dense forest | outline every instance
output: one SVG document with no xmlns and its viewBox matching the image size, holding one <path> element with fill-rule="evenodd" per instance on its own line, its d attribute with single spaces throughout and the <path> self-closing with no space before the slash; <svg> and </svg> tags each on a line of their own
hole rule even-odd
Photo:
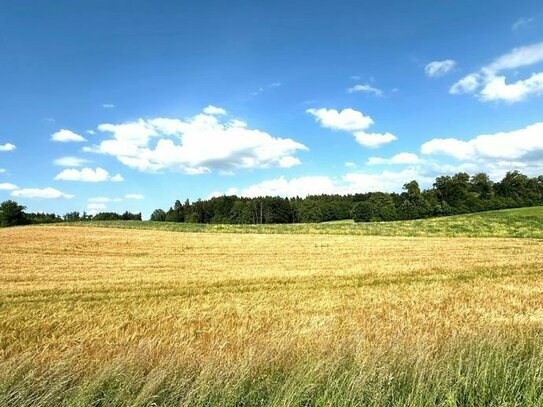
<svg viewBox="0 0 543 407">
<path fill-rule="evenodd" d="M 500 182 L 494 182 L 483 172 L 472 176 L 462 172 L 452 176 L 441 176 L 436 179 L 432 188 L 421 190 L 417 181 L 412 181 L 405 184 L 401 193 L 390 193 L 376 192 L 347 195 L 322 195 L 299 198 L 266 197 L 248 198 L 233 196 L 223 196 L 205 200 L 198 200 L 191 203 L 187 200 L 182 204 L 178 199 L 169 210 L 157 209 L 151 215 L 151 221 L 202 223 L 257 224 L 286 223 L 310 223 L 349 219 L 359 222 L 386 221 L 416 219 L 526 206 L 543 205 L 543 176 L 531 178 L 517 171 L 507 173 Z M 5 201 L 0 206 L 0 226 L 9 226 L 42 223 L 113 220 L 142 220 L 141 213 L 125 213 L 104 212 L 93 215 L 76 212 L 67 213 L 63 216 L 44 213 L 26 213 L 25 208 L 12 201 Z"/>
<path fill-rule="evenodd" d="M 291 198 L 271 197 L 246 198 L 235 196 L 224 196 L 182 204 L 178 199 L 169 210 L 156 209 L 151 216 L 152 221 L 207 223 L 253 224 L 322 222 L 336 220 L 353 219 L 358 222 L 403 220 L 425 218 L 491 210 L 539 205 L 543 205 L 543 176 L 531 178 L 517 171 L 507 173 L 501 181 L 493 182 L 487 174 L 481 173 L 471 176 L 465 172 L 450 176 L 441 176 L 436 179 L 432 188 L 422 191 L 417 181 L 412 181 L 404 185 L 402 193 L 389 193 L 377 192 L 346 195 L 323 195 Z"/>
</svg>

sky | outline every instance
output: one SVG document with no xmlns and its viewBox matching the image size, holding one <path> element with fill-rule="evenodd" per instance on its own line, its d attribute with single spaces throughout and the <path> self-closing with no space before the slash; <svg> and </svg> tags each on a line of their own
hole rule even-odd
<svg viewBox="0 0 543 407">
<path fill-rule="evenodd" d="M 63 212 L 141 211 L 147 218 L 155 208 L 169 208 L 176 199 L 204 199 L 222 194 L 300 196 L 311 194 L 401 190 L 403 184 L 415 178 L 424 187 L 430 187 L 435 176 L 486 171 L 495 181 L 515 168 L 530 176 L 543 175 L 543 4 L 540 0 L 475 2 L 466 0 L 402 1 L 279 1 L 61 0 L 50 1 L 0 0 L 0 201 L 12 198 L 32 211 Z"/>
</svg>

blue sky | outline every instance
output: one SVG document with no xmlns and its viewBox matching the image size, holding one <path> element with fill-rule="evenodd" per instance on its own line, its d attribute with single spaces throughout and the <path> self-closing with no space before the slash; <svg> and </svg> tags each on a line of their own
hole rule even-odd
<svg viewBox="0 0 543 407">
<path fill-rule="evenodd" d="M 438 174 L 485 171 L 498 180 L 507 170 L 518 169 L 530 175 L 543 174 L 543 6 L 540 1 L 392 1 L 388 2 L 330 1 L 64 1 L 2 1 L 0 19 L 0 200 L 15 199 L 33 211 L 143 211 L 146 217 L 156 207 L 168 208 L 175 199 L 196 199 L 224 193 L 298 195 L 313 193 L 344 193 L 377 190 L 400 190 L 403 183 L 415 178 L 427 187 Z"/>
</svg>

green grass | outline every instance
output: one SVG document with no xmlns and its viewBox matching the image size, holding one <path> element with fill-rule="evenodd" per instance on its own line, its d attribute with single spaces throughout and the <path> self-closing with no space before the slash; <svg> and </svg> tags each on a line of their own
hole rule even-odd
<svg viewBox="0 0 543 407">
<path fill-rule="evenodd" d="M 268 406 L 272 407 L 297 406 L 353 406 L 437 406 L 441 407 L 460 406 L 543 406 L 543 374 L 540 364 L 543 356 L 541 350 L 528 341 L 508 342 L 504 340 L 499 346 L 487 343 L 465 342 L 457 346 L 447 347 L 437 355 L 429 355 L 424 359 L 403 355 L 390 355 L 374 358 L 354 358 L 339 352 L 324 359 L 301 360 L 294 366 L 269 365 L 254 369 L 249 366 L 239 366 L 227 374 L 217 377 L 213 371 L 182 371 L 165 375 L 161 369 L 135 369 L 133 365 L 114 362 L 104 371 L 83 378 L 71 371 L 56 370 L 54 376 L 41 376 L 39 372 L 30 372 L 36 381 L 30 381 L 24 367 L 14 367 L 22 380 L 0 381 L 0 398 L 5 406 L 81 406 L 139 406 L 143 407 L 174 406 Z"/>
<path fill-rule="evenodd" d="M 390 236 L 470 237 L 488 237 L 543 238 L 543 206 L 535 207 L 501 210 L 437 218 L 406 221 L 366 223 L 355 223 L 351 220 L 328 222 L 317 224 L 246 225 L 204 224 L 157 222 L 106 221 L 70 223 L 58 225 L 74 225 L 81 226 L 157 230 L 181 232 L 205 232 L 228 233 L 318 234 L 359 235 Z"/>
</svg>

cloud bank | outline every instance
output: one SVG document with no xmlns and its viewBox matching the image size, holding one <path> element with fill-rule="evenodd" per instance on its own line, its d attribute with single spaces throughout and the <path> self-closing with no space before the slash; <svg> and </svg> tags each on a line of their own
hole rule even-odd
<svg viewBox="0 0 543 407">
<path fill-rule="evenodd" d="M 192 174 L 210 173 L 214 171 L 233 171 L 239 169 L 246 169 L 280 167 L 286 168 L 301 164 L 296 155 L 299 151 L 306 151 L 307 147 L 289 138 L 279 138 L 257 129 L 251 129 L 244 121 L 233 119 L 224 121 L 221 117 L 227 114 L 224 109 L 209 105 L 202 113 L 184 120 L 168 118 L 140 119 L 138 121 L 120 124 L 105 123 L 98 126 L 98 131 L 111 136 L 94 147 L 87 147 L 84 151 L 99 153 L 116 157 L 122 164 L 143 172 L 155 172 L 167 169 Z"/>
</svg>

